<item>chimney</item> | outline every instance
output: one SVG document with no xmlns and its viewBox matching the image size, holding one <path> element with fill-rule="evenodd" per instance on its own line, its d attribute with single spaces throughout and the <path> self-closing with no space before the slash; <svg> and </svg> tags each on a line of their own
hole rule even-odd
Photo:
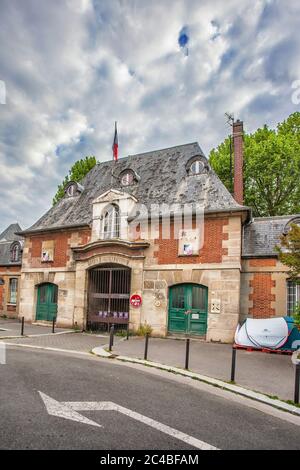
<svg viewBox="0 0 300 470">
<path fill-rule="evenodd" d="M 239 120 L 233 122 L 233 138 L 234 160 L 234 198 L 239 204 L 243 205 L 243 122 Z"/>
</svg>

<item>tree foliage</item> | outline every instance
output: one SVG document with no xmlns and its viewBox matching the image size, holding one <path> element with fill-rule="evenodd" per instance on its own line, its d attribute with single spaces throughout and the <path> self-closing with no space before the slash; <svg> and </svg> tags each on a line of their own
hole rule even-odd
<svg viewBox="0 0 300 470">
<path fill-rule="evenodd" d="M 278 253 L 279 259 L 283 264 L 289 267 L 289 272 L 288 272 L 290 279 L 299 282 L 300 272 L 300 226 L 296 224 L 291 223 L 291 226 L 287 234 L 283 234 L 280 238 L 280 245 L 277 246 L 276 249 Z"/>
<path fill-rule="evenodd" d="M 300 213 L 300 112 L 295 112 L 282 122 L 277 125 L 276 129 L 271 129 L 266 125 L 262 128 L 257 129 L 253 134 L 244 134 L 244 193 L 245 205 L 252 207 L 256 216 L 270 216 Z M 232 183 L 230 175 L 230 137 L 228 137 L 218 147 L 210 152 L 210 164 L 230 192 L 232 192 Z"/>
<path fill-rule="evenodd" d="M 68 174 L 60 185 L 58 185 L 57 191 L 53 199 L 53 205 L 57 203 L 65 194 L 65 188 L 68 183 L 72 181 L 80 182 L 92 168 L 96 165 L 97 161 L 95 156 L 87 156 L 84 158 L 79 160 L 73 164 Z"/>
</svg>

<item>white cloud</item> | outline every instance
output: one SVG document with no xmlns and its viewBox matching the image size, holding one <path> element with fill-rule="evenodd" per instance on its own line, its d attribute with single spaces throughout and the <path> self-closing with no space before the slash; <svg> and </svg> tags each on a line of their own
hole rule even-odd
<svg viewBox="0 0 300 470">
<path fill-rule="evenodd" d="M 95 154 L 99 160 L 110 159 L 114 120 L 118 120 L 120 156 L 197 140 L 206 152 L 219 143 L 228 132 L 224 116 L 226 110 L 245 120 L 246 128 L 251 131 L 269 121 L 272 125 L 297 110 L 291 99 L 291 82 L 300 78 L 298 20 L 300 7 L 296 0 L 283 4 L 274 0 L 221 1 L 143 0 L 53 0 L 49 2 L 34 0 L 3 0 L 1 5 L 0 54 L 0 78 L 6 85 L 6 105 L 0 106 L 2 124 L 0 128 L 1 228 L 15 219 L 27 227 L 48 209 L 57 187 L 73 162 L 87 154 Z M 183 26 L 188 26 L 190 37 L 188 58 L 183 55 L 178 45 L 178 34 Z"/>
</svg>

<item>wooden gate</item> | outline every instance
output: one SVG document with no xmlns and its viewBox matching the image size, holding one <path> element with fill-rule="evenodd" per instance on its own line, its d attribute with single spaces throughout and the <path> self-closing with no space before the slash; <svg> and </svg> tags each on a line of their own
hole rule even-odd
<svg viewBox="0 0 300 470">
<path fill-rule="evenodd" d="M 108 265 L 95 268 L 89 271 L 88 309 L 87 322 L 88 329 L 99 329 L 104 326 L 108 328 L 110 324 L 121 325 L 127 325 L 129 321 L 130 276 L 131 273 L 130 268 L 118 265 Z"/>
<path fill-rule="evenodd" d="M 201 335 L 205 335 L 207 330 L 207 319 L 208 303 L 207 299 L 208 295 L 207 287 L 201 285 L 191 284 L 181 284 L 170 287 L 169 298 L 169 311 L 168 330 L 172 333 L 180 333 Z"/>
<path fill-rule="evenodd" d="M 36 320 L 51 321 L 57 316 L 57 305 L 58 289 L 57 285 L 49 283 L 45 283 L 38 286 L 37 299 Z"/>
</svg>

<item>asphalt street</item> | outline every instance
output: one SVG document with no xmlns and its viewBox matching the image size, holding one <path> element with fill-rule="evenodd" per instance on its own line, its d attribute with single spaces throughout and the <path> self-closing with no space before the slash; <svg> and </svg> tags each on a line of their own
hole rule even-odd
<svg viewBox="0 0 300 470">
<path fill-rule="evenodd" d="M 166 374 L 162 376 L 146 371 L 137 370 L 124 364 L 113 364 L 108 360 L 56 352 L 27 350 L 9 346 L 7 353 L 7 363 L 0 366 L 1 381 L 0 386 L 0 449 L 7 449 L 153 449 L 166 450 L 193 449 L 193 439 L 221 449 L 300 449 L 299 426 L 227 398 L 193 387 Z M 190 438 L 185 441 L 165 432 L 165 427 L 179 431 Z M 48 412 L 43 400 L 43 396 L 48 397 Z M 117 405 L 127 410 L 127 414 L 119 412 Z M 102 409 L 102 402 L 115 404 Z M 145 417 L 145 422 L 137 420 L 136 416 Z M 149 418 L 158 425 L 148 425 Z M 70 420 L 73 412 L 76 420 Z"/>
</svg>

